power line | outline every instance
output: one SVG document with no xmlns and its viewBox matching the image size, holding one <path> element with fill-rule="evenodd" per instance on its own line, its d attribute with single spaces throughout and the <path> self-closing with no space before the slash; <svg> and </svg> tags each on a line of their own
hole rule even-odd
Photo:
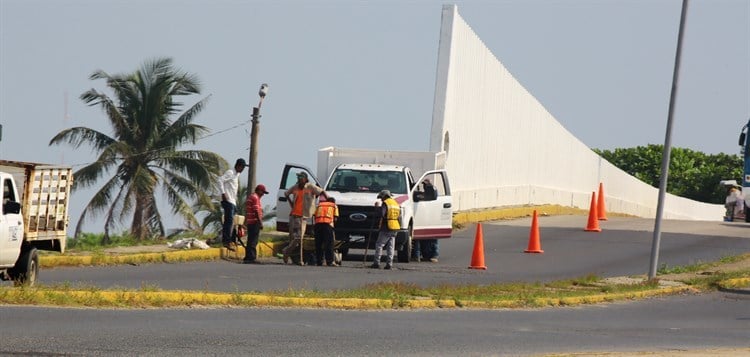
<svg viewBox="0 0 750 357">
<path fill-rule="evenodd" d="M 248 120 L 224 129 L 203 136 L 196 139 L 196 142 L 200 141 L 204 139 L 224 133 L 232 130 L 242 126 L 246 126 L 250 121 L 250 118 Z M 156 149 L 134 154 L 130 156 L 116 157 L 112 160 L 124 160 L 130 157 L 147 154 L 156 153 L 160 151 L 164 151 L 168 149 Z M 79 163 L 69 165 L 72 167 L 84 166 L 92 164 L 94 162 L 88 162 L 86 163 Z"/>
</svg>

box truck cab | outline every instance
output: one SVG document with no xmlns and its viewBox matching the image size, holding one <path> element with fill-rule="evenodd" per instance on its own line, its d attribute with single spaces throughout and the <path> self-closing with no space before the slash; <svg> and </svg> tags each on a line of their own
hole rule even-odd
<svg viewBox="0 0 750 357">
<path fill-rule="evenodd" d="M 6 278 L 2 280 L 19 279 L 21 274 L 35 274 L 37 262 L 36 252 L 27 251 L 27 257 L 16 267 L 16 263 L 20 261 L 21 247 L 23 239 L 24 226 L 21 213 L 21 205 L 19 202 L 19 197 L 13 177 L 9 174 L 4 172 L 0 172 L 0 187 L 2 194 L 2 204 L 0 218 L 0 273 Z M 31 269 L 25 269 L 25 271 L 21 271 L 22 266 L 30 265 L 32 265 Z"/>
<path fill-rule="evenodd" d="M 396 249 L 399 262 L 410 262 L 414 240 L 451 238 L 452 232 L 452 203 L 448 176 L 445 170 L 428 170 L 416 178 L 408 166 L 390 164 L 344 163 L 336 166 L 330 174 L 324 186 L 308 167 L 296 164 L 286 164 L 283 171 L 277 195 L 277 230 L 288 232 L 288 223 L 290 207 L 283 193 L 296 183 L 296 174 L 305 171 L 312 182 L 324 188 L 327 194 L 335 198 L 339 209 L 339 218 L 335 227 L 336 239 L 344 241 L 341 252 L 345 257 L 349 249 L 374 249 L 379 229 L 379 209 L 376 205 L 378 192 L 388 189 L 401 207 L 400 228 L 396 237 Z"/>
<path fill-rule="evenodd" d="M 2 193 L 2 204 L 0 208 L 0 280 L 12 280 L 17 285 L 33 285 L 37 277 L 39 266 L 38 250 L 46 250 L 64 252 L 66 240 L 66 230 L 68 223 L 68 202 L 72 180 L 71 168 L 69 167 L 23 162 L 0 160 L 0 193 Z"/>
</svg>

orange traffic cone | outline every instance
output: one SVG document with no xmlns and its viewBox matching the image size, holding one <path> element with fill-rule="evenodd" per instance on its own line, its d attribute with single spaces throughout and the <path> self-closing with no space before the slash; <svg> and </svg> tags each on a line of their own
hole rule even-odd
<svg viewBox="0 0 750 357">
<path fill-rule="evenodd" d="M 532 221 L 531 226 L 529 241 L 527 250 L 523 251 L 526 253 L 542 253 L 544 252 L 541 248 L 539 230 L 537 214 L 537 210 L 533 210 L 533 217 Z"/>
<path fill-rule="evenodd" d="M 597 207 L 597 212 L 598 220 L 602 220 L 606 221 L 608 219 L 606 216 L 605 201 L 603 189 L 603 183 L 600 182 L 598 194 Z"/>
<path fill-rule="evenodd" d="M 596 193 L 592 191 L 592 197 L 591 201 L 587 227 L 586 226 L 585 231 L 597 232 L 601 232 L 598 222 L 596 203 Z"/>
<path fill-rule="evenodd" d="M 483 236 L 481 223 L 477 223 L 474 247 L 471 262 L 470 269 L 478 269 L 485 270 L 487 269 L 484 262 L 483 240 Z"/>
</svg>

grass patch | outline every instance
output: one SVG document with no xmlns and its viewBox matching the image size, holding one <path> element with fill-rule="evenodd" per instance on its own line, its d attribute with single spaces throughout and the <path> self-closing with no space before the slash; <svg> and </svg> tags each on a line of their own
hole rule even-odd
<svg viewBox="0 0 750 357">
<path fill-rule="evenodd" d="M 169 237 L 156 237 L 149 239 L 140 240 L 128 234 L 110 236 L 109 241 L 104 243 L 104 233 L 82 233 L 76 238 L 68 237 L 66 244 L 66 251 L 72 253 L 97 253 L 102 252 L 106 249 L 121 247 L 142 246 L 163 245 L 181 239 L 193 238 L 204 241 L 212 238 L 216 238 L 216 234 L 199 234 L 195 232 L 186 231 Z M 269 229 L 260 233 L 259 242 L 274 243 L 272 242 L 285 241 L 288 239 L 287 235 L 281 235 L 275 233 Z"/>
<path fill-rule="evenodd" d="M 604 284 L 602 280 L 592 275 L 580 278 L 546 283 L 511 283 L 480 285 L 461 285 L 447 284 L 431 287 L 421 287 L 415 284 L 390 282 L 366 285 L 360 288 L 326 292 L 314 290 L 292 289 L 264 293 L 252 292 L 238 292 L 224 293 L 204 291 L 165 291 L 154 285 L 146 284 L 136 290 L 120 289 L 103 290 L 98 288 L 83 286 L 74 287 L 69 284 L 24 288 L 0 287 L 0 303 L 9 304 L 75 306 L 109 308 L 155 308 L 201 306 L 231 306 L 242 307 L 265 306 L 313 307 L 347 309 L 384 309 L 433 308 L 529 308 L 596 303 L 683 291 L 686 289 L 661 290 L 654 280 L 635 284 Z M 744 275 L 740 273 L 708 277 L 703 285 L 708 289 L 717 289 L 719 281 Z M 744 277 L 750 277 L 750 272 L 746 272 Z"/>
<path fill-rule="evenodd" d="M 702 290 L 715 290 L 719 288 L 722 281 L 733 279 L 746 278 L 750 278 L 750 269 L 745 269 L 729 272 L 720 272 L 708 275 L 702 275 L 689 278 L 682 281 L 684 283 L 699 289 Z"/>
<path fill-rule="evenodd" d="M 683 280 L 684 286 L 659 286 L 659 279 L 645 280 L 621 280 L 603 279 L 595 275 L 588 275 L 577 278 L 544 283 L 538 282 L 529 283 L 523 282 L 479 285 L 459 284 L 444 284 L 426 287 L 404 282 L 384 282 L 366 285 L 353 289 L 326 291 L 303 289 L 292 289 L 264 292 L 241 292 L 221 293 L 208 291 L 208 284 L 205 291 L 165 291 L 153 284 L 145 284 L 136 290 L 116 288 L 105 290 L 89 286 L 74 286 L 69 283 L 53 286 L 21 287 L 0 287 L 0 304 L 44 305 L 131 308 L 207 306 L 234 306 L 238 307 L 275 306 L 357 309 L 459 308 L 533 308 L 597 303 L 692 291 L 711 291 L 723 288 L 747 287 L 750 283 L 750 266 L 733 265 L 729 271 L 718 270 L 704 274 L 695 274 Z M 693 272 L 739 262 L 750 259 L 750 253 L 738 256 L 725 257 L 718 261 L 662 270 L 662 274 L 677 272 Z M 90 257 L 106 264 L 106 259 L 117 258 L 94 252 Z M 167 261 L 166 255 L 157 252 L 155 260 Z M 200 251 L 184 251 L 170 254 L 195 254 Z M 612 281 L 632 281 L 632 283 L 617 283 Z M 177 261 L 185 258 L 168 258 Z"/>
<path fill-rule="evenodd" d="M 109 236 L 109 242 L 105 243 L 104 237 L 104 233 L 82 233 L 76 238 L 68 237 L 65 248 L 71 251 L 94 252 L 109 248 L 126 246 L 147 245 L 153 245 L 166 244 L 167 239 L 163 238 L 159 238 L 139 240 L 128 234 Z"/>
<path fill-rule="evenodd" d="M 657 270 L 657 274 L 662 275 L 688 273 L 695 273 L 726 264 L 730 264 L 750 259 L 750 254 L 740 254 L 742 255 L 727 256 L 723 257 L 717 261 L 713 262 L 699 262 L 695 264 L 682 266 L 674 266 L 670 267 L 666 264 L 662 263 Z"/>
</svg>

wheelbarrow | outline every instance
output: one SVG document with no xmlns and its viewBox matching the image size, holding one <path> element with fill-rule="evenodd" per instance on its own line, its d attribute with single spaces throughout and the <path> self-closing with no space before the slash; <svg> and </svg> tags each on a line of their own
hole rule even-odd
<svg viewBox="0 0 750 357">
<path fill-rule="evenodd" d="M 302 246 L 294 248 L 288 255 L 291 260 L 294 264 L 303 265 L 316 262 L 315 251 L 315 240 L 311 237 L 305 237 L 302 241 Z M 334 239 L 333 243 L 334 257 L 334 263 L 341 265 L 343 254 L 340 252 L 344 249 L 347 242 Z M 302 260 L 300 260 L 300 254 L 302 254 Z"/>
</svg>

